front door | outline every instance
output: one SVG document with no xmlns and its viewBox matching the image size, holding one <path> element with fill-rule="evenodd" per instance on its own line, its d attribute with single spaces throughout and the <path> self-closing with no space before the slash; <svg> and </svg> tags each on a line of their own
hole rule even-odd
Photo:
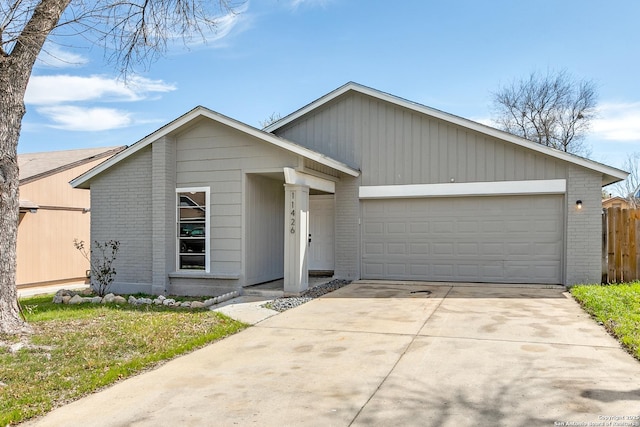
<svg viewBox="0 0 640 427">
<path fill-rule="evenodd" d="M 334 271 L 334 199 L 333 195 L 317 195 L 315 196 L 310 196 L 309 205 L 309 234 L 308 269 L 312 271 Z"/>
</svg>

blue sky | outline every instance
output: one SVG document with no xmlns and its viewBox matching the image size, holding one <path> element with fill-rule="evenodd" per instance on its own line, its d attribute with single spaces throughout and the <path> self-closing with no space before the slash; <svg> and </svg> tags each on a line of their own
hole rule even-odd
<svg viewBox="0 0 640 427">
<path fill-rule="evenodd" d="M 177 45 L 148 69 L 131 75 L 127 86 L 119 78 L 117 69 L 107 64 L 102 51 L 65 38 L 64 45 L 49 44 L 35 68 L 26 95 L 27 110 L 18 149 L 20 153 L 120 145 L 129 145 L 200 104 L 256 127 L 274 113 L 284 116 L 351 80 L 465 118 L 488 123 L 491 115 L 491 92 L 534 71 L 565 70 L 575 77 L 594 80 L 599 90 L 599 115 L 588 138 L 594 160 L 620 167 L 629 152 L 640 151 L 640 25 L 640 2 L 630 0 L 606 2 L 590 0 L 484 1 L 473 0 L 451 1 L 407 0 L 401 2 L 342 0 L 251 0 L 242 5 L 238 15 L 221 17 L 219 31 L 207 44 Z"/>
</svg>

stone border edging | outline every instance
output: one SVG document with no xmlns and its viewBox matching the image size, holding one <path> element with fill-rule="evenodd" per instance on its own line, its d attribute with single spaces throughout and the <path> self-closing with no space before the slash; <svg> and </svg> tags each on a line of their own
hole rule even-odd
<svg viewBox="0 0 640 427">
<path fill-rule="evenodd" d="M 69 290 L 62 289 L 57 291 L 53 298 L 53 303 L 60 304 L 67 304 L 71 305 L 88 303 L 95 304 L 115 303 L 118 304 L 142 305 L 160 305 L 178 308 L 208 308 L 212 306 L 240 296 L 239 291 L 234 291 L 210 298 L 204 301 L 185 301 L 181 302 L 161 295 L 155 298 L 137 298 L 131 295 L 127 300 L 122 296 L 110 293 L 102 297 L 97 296 L 93 297 L 84 297 L 79 293 Z"/>
</svg>

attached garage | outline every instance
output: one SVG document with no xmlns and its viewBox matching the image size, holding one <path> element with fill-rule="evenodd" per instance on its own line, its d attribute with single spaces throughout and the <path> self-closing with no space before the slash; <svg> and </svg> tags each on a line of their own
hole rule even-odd
<svg viewBox="0 0 640 427">
<path fill-rule="evenodd" d="M 360 171 L 359 177 L 340 175 L 335 185 L 335 275 L 340 278 L 439 281 L 447 282 L 576 284 L 600 282 L 601 276 L 601 188 L 627 177 L 625 172 L 500 131 L 496 129 L 355 83 L 348 83 L 268 127 L 267 131 L 340 161 Z M 308 161 L 301 168 L 316 168 Z"/>
<path fill-rule="evenodd" d="M 411 198 L 362 200 L 362 224 L 361 231 L 362 277 L 368 279 L 390 279 L 465 282 L 531 283 L 562 284 L 564 196 L 560 194 L 542 195 Z"/>
</svg>

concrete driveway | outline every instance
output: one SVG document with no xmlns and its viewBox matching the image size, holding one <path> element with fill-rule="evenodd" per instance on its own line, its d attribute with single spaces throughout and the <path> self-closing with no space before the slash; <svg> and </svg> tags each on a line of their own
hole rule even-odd
<svg viewBox="0 0 640 427">
<path fill-rule="evenodd" d="M 229 426 L 259 425 L 362 426 L 379 425 L 456 426 L 466 425 L 497 426 L 614 425 L 640 425 L 640 394 L 640 363 L 632 358 L 561 289 L 496 285 L 452 286 L 421 283 L 375 283 L 360 281 L 292 310 L 273 316 L 238 334 L 59 409 L 31 424 L 41 426 Z"/>
</svg>

